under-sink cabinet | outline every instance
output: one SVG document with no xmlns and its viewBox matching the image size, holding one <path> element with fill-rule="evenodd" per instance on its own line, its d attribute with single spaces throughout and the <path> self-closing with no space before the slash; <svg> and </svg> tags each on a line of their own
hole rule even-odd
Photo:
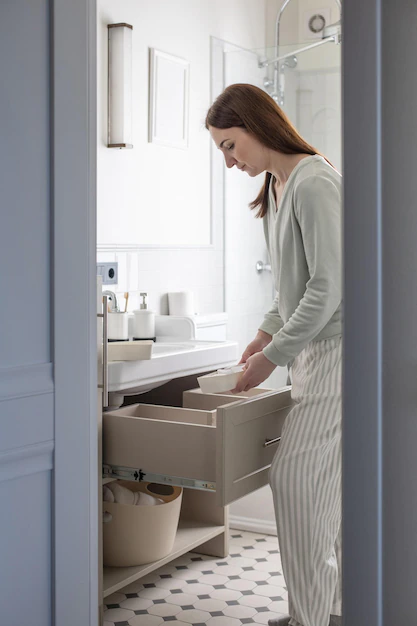
<svg viewBox="0 0 417 626">
<path fill-rule="evenodd" d="M 257 388 L 242 394 L 203 394 L 198 388 L 184 389 L 178 380 L 182 400 L 175 406 L 164 401 L 164 387 L 152 395 L 152 405 L 146 397 L 148 393 L 138 397 L 139 403 L 125 406 L 117 410 L 103 413 L 102 442 L 103 484 L 111 480 L 142 480 L 184 487 L 180 521 L 172 554 L 157 562 L 135 567 L 119 568 L 104 568 L 102 594 L 104 598 L 190 550 L 224 558 L 228 553 L 228 504 L 267 484 L 269 468 L 278 445 L 283 424 L 292 404 L 290 387 L 274 390 Z M 172 392 L 165 396 L 172 402 Z"/>
</svg>

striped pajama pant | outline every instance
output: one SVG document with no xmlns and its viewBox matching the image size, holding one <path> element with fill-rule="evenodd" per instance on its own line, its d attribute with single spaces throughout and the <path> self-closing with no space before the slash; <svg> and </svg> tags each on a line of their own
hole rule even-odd
<svg viewBox="0 0 417 626">
<path fill-rule="evenodd" d="M 283 573 L 288 591 L 290 626 L 328 626 L 330 614 L 341 615 L 342 592 L 341 571 L 341 365 L 342 340 L 340 336 L 311 342 L 294 361 L 292 367 L 292 397 L 295 405 L 286 418 L 283 428 L 281 440 L 270 469 L 269 480 L 273 495 Z"/>
</svg>

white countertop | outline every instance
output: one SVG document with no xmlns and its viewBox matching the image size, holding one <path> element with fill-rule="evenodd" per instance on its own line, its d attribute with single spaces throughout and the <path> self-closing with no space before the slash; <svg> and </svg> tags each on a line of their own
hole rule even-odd
<svg viewBox="0 0 417 626">
<path fill-rule="evenodd" d="M 236 365 L 239 358 L 238 351 L 238 343 L 230 341 L 212 341 L 182 340 L 177 337 L 170 338 L 164 337 L 162 342 L 157 340 L 153 348 L 153 354 L 151 360 L 133 361 L 114 361 L 108 363 L 108 372 L 109 392 L 140 392 L 178 377 L 207 372 L 218 368 Z"/>
</svg>

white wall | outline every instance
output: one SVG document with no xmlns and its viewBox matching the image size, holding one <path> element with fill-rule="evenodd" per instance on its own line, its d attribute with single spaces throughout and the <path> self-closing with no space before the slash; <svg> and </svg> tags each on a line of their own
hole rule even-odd
<svg viewBox="0 0 417 626">
<path fill-rule="evenodd" d="M 202 128 L 205 114 L 211 103 L 210 86 L 210 36 L 221 38 L 248 48 L 263 47 L 265 39 L 265 0 L 182 0 L 168 1 L 98 0 L 98 211 L 99 243 L 121 243 L 120 234 L 115 226 L 114 242 L 103 241 L 101 234 L 103 223 L 111 219 L 127 219 L 134 229 L 147 224 L 146 213 L 158 211 L 158 202 L 171 202 L 173 215 L 180 199 L 171 197 L 170 185 L 166 183 L 167 173 L 166 158 L 171 159 L 171 166 L 184 181 L 198 181 L 199 200 L 195 202 L 195 213 L 206 221 L 210 190 L 210 160 L 208 132 Z M 224 310 L 224 277 L 223 204 L 217 203 L 213 193 L 213 243 L 212 247 L 174 248 L 149 248 L 122 250 L 99 247 L 98 260 L 118 260 L 120 281 L 115 292 L 130 291 L 130 309 L 137 308 L 139 291 L 148 291 L 150 307 L 159 312 L 167 313 L 166 292 L 181 289 L 192 289 L 196 296 L 196 312 L 204 314 Z M 194 139 L 188 153 L 147 143 L 148 74 L 148 47 L 155 47 L 190 60 L 190 131 Z M 106 83 L 107 68 L 106 25 L 115 22 L 127 22 L 133 25 L 134 49 L 133 124 L 134 132 L 134 150 L 114 150 L 105 147 L 107 106 Z M 175 170 L 179 156 L 182 169 Z M 184 177 L 184 159 L 188 159 L 186 173 Z M 155 197 L 156 188 L 163 192 Z M 190 192 L 193 196 L 197 193 L 192 187 Z"/>
</svg>

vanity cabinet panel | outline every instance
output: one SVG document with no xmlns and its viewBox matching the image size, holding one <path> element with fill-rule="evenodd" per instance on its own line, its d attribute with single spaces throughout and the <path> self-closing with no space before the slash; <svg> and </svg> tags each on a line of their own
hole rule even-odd
<svg viewBox="0 0 417 626">
<path fill-rule="evenodd" d="M 200 488 L 185 488 L 179 525 L 172 553 L 160 561 L 139 566 L 122 568 L 103 567 L 102 597 L 106 597 L 189 551 L 220 557 L 227 556 L 229 549 L 228 504 L 267 483 L 270 464 L 275 453 L 285 418 L 292 406 L 290 386 L 279 390 L 255 389 L 237 394 L 203 394 L 196 386 L 196 376 L 190 376 L 175 380 L 139 397 L 143 403 L 127 405 L 116 411 L 103 413 L 103 462 L 105 466 L 124 468 L 132 474 L 137 470 L 137 478 L 147 480 L 146 473 L 157 475 L 158 481 L 189 487 L 197 482 Z M 108 476 L 102 480 L 102 485 L 116 478 Z M 272 444 L 265 447 L 265 440 L 273 440 Z M 99 439 L 101 434 L 99 419 Z"/>
</svg>

